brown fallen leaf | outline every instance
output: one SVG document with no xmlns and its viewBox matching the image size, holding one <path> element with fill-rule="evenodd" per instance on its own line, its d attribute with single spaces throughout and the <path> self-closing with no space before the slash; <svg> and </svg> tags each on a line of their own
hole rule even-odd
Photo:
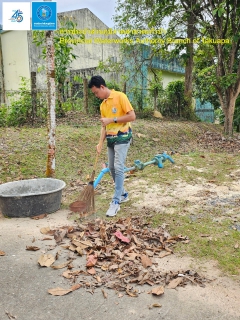
<svg viewBox="0 0 240 320">
<path fill-rule="evenodd" d="M 36 251 L 41 249 L 40 248 L 36 246 L 26 246 L 26 250 L 32 251 Z"/>
<path fill-rule="evenodd" d="M 171 252 L 165 251 L 161 251 L 159 254 L 159 258 L 163 258 L 163 257 L 173 254 Z"/>
<path fill-rule="evenodd" d="M 136 133 L 136 136 L 139 137 L 137 138 L 146 137 L 146 135 L 140 133 Z"/>
<path fill-rule="evenodd" d="M 97 257 L 94 255 L 90 255 L 88 258 L 86 265 L 88 267 L 93 267 L 97 262 Z"/>
<path fill-rule="evenodd" d="M 116 264 L 109 266 L 109 270 L 114 270 L 118 269 L 118 265 Z"/>
<path fill-rule="evenodd" d="M 132 238 L 136 245 L 141 245 L 141 243 L 135 235 L 132 235 Z"/>
<path fill-rule="evenodd" d="M 101 268 L 101 270 L 106 271 L 108 270 L 108 265 L 102 265 Z"/>
<path fill-rule="evenodd" d="M 53 289 L 49 289 L 48 292 L 50 294 L 56 296 L 62 296 L 67 294 L 71 292 L 76 290 L 82 286 L 81 284 L 76 284 L 69 289 L 65 289 L 58 287 Z"/>
<path fill-rule="evenodd" d="M 71 279 L 75 277 L 76 276 L 81 275 L 79 274 L 87 275 L 87 272 L 86 272 L 82 270 L 77 270 L 73 271 L 67 270 L 68 271 L 64 271 L 62 274 L 62 276 L 68 279 Z"/>
<path fill-rule="evenodd" d="M 43 227 L 45 228 L 41 228 L 40 231 L 42 234 L 48 234 L 50 232 L 50 228 L 48 227 Z"/>
<path fill-rule="evenodd" d="M 127 259 L 130 260 L 135 260 L 135 258 L 139 255 L 136 253 L 127 253 Z"/>
<path fill-rule="evenodd" d="M 103 290 L 101 290 L 105 299 L 107 299 L 107 295 L 108 296 L 106 292 L 102 289 Z"/>
<path fill-rule="evenodd" d="M 69 249 L 71 251 L 75 252 L 76 248 L 76 246 L 75 246 L 71 244 L 71 245 L 64 246 L 60 246 L 65 249 Z"/>
<path fill-rule="evenodd" d="M 6 253 L 5 252 L 0 250 L 0 256 L 4 256 Z"/>
<path fill-rule="evenodd" d="M 87 271 L 89 274 L 94 275 L 96 274 L 96 269 L 95 271 L 94 267 L 90 267 L 92 268 L 88 268 Z"/>
<path fill-rule="evenodd" d="M 183 277 L 179 277 L 177 278 L 176 278 L 171 281 L 170 282 L 167 287 L 169 289 L 174 289 L 183 281 Z"/>
<path fill-rule="evenodd" d="M 37 220 L 42 219 L 48 216 L 47 215 L 46 213 L 44 214 L 43 214 L 36 216 L 31 217 L 31 219 Z"/>
<path fill-rule="evenodd" d="M 55 259 L 53 255 L 49 254 L 43 255 L 45 254 L 41 255 L 39 259 L 38 260 L 38 264 L 39 262 L 40 266 L 45 267 L 50 267 L 55 261 Z"/>
<path fill-rule="evenodd" d="M 100 228 L 99 233 L 101 240 L 106 241 L 107 239 L 106 227 L 103 222 L 104 221 L 101 221 L 99 226 Z M 98 240 L 100 240 L 99 238 Z"/>
<path fill-rule="evenodd" d="M 47 292 L 54 296 L 65 296 L 63 295 L 70 293 L 68 292 L 72 292 L 72 290 L 70 289 L 65 289 L 57 287 L 57 288 L 47 290 L 49 291 Z"/>
<path fill-rule="evenodd" d="M 82 288 L 82 284 L 78 283 L 79 284 L 76 284 L 71 287 L 71 291 L 74 291 L 80 288 L 81 286 Z"/>
<path fill-rule="evenodd" d="M 62 276 L 68 279 L 70 279 L 74 278 L 74 277 L 71 271 L 69 270 L 68 270 L 64 272 L 63 271 Z"/>
<path fill-rule="evenodd" d="M 89 247 L 92 247 L 92 245 L 91 241 L 75 240 L 73 240 L 72 243 L 73 244 L 77 247 L 80 247 L 81 249 L 85 249 Z"/>
<path fill-rule="evenodd" d="M 134 297 L 138 297 L 138 293 L 135 289 L 135 291 L 126 290 L 126 292 L 129 296 Z"/>
<path fill-rule="evenodd" d="M 234 246 L 235 249 L 238 249 L 239 248 L 239 244 L 237 242 Z M 1 254 L 0 253 L 0 255 L 1 255 Z"/>
<path fill-rule="evenodd" d="M 69 265 L 72 261 L 71 259 L 70 261 L 68 261 L 64 263 L 57 265 L 51 265 L 51 268 L 56 269 L 60 269 L 64 268 Z"/>
<path fill-rule="evenodd" d="M 152 262 L 150 258 L 146 255 L 141 255 L 141 261 L 144 268 L 146 268 L 152 266 Z"/>
<path fill-rule="evenodd" d="M 68 231 L 64 229 L 61 229 L 57 230 L 54 234 L 54 238 L 56 242 L 57 243 L 63 242 L 62 241 L 65 236 L 66 236 L 67 232 Z"/>
<path fill-rule="evenodd" d="M 83 255 L 83 251 L 81 247 L 78 247 L 74 249 L 76 250 L 74 251 L 78 252 L 78 253 L 81 257 Z"/>
<path fill-rule="evenodd" d="M 162 286 L 158 286 L 160 287 L 156 287 L 151 290 L 151 293 L 155 295 L 160 295 L 164 294 L 164 287 Z"/>
<path fill-rule="evenodd" d="M 155 303 L 151 305 L 150 304 L 149 309 L 152 309 L 154 307 L 162 307 L 162 305 L 157 303 Z"/>
</svg>

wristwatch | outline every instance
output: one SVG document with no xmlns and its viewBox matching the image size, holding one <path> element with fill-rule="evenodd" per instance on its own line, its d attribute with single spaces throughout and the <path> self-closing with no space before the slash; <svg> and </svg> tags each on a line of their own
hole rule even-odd
<svg viewBox="0 0 240 320">
<path fill-rule="evenodd" d="M 113 119 L 115 124 L 116 122 L 117 124 L 117 118 L 115 117 Z"/>
</svg>

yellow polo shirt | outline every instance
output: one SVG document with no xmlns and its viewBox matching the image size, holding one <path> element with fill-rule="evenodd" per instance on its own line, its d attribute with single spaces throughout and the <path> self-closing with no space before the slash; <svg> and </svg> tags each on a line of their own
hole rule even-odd
<svg viewBox="0 0 240 320">
<path fill-rule="evenodd" d="M 102 117 L 111 118 L 117 117 L 117 118 L 127 114 L 128 112 L 133 110 L 133 108 L 130 102 L 125 94 L 121 92 L 117 91 L 113 90 L 111 90 L 110 96 L 106 99 L 104 99 L 100 106 L 100 110 L 101 114 Z M 113 122 L 106 126 L 106 132 L 107 136 L 114 136 L 119 134 L 119 130 L 122 133 L 128 133 L 129 131 L 130 126 L 131 128 L 130 122 L 122 123 L 115 123 Z"/>
</svg>

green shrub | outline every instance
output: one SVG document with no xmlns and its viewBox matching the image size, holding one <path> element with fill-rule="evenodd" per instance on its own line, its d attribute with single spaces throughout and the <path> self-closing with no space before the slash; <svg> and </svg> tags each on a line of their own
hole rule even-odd
<svg viewBox="0 0 240 320">
<path fill-rule="evenodd" d="M 8 107 L 7 109 L 6 105 L 2 104 L 0 107 L 0 127 L 6 127 L 7 125 L 7 121 Z"/>
<path fill-rule="evenodd" d="M 29 118 L 31 113 L 32 105 L 31 93 L 30 89 L 30 85 L 29 83 L 30 81 L 23 77 L 21 77 L 21 84 L 18 92 L 8 93 L 9 98 L 10 96 L 10 101 L 9 112 L 7 118 L 7 125 L 10 126 L 20 126 L 24 124 Z"/>
<path fill-rule="evenodd" d="M 75 99 L 69 98 L 64 102 L 62 104 L 62 110 L 63 108 L 64 112 L 73 111 L 83 111 L 83 100 L 84 99 L 80 98 Z"/>
<path fill-rule="evenodd" d="M 5 121 L 7 126 L 21 126 L 34 120 L 41 120 L 46 119 L 47 115 L 47 107 L 46 94 L 38 92 L 36 98 L 36 105 L 35 110 L 33 110 L 32 97 L 30 86 L 30 80 L 26 79 L 25 77 L 21 77 L 21 83 L 18 91 L 14 92 L 8 93 L 8 95 L 10 102 L 9 108 L 7 113 L 5 113 Z"/>
</svg>

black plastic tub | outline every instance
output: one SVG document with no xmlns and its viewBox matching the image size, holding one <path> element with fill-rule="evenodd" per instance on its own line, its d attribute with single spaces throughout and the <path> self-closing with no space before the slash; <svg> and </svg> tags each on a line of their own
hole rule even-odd
<svg viewBox="0 0 240 320">
<path fill-rule="evenodd" d="M 37 179 L 22 180 L 11 182 L 5 183 L 0 186 L 0 210 L 3 215 L 9 217 L 30 217 L 38 215 L 45 213 L 51 213 L 57 211 L 61 207 L 62 190 L 66 185 L 64 181 L 56 179 L 50 178 L 39 178 Z"/>
</svg>

